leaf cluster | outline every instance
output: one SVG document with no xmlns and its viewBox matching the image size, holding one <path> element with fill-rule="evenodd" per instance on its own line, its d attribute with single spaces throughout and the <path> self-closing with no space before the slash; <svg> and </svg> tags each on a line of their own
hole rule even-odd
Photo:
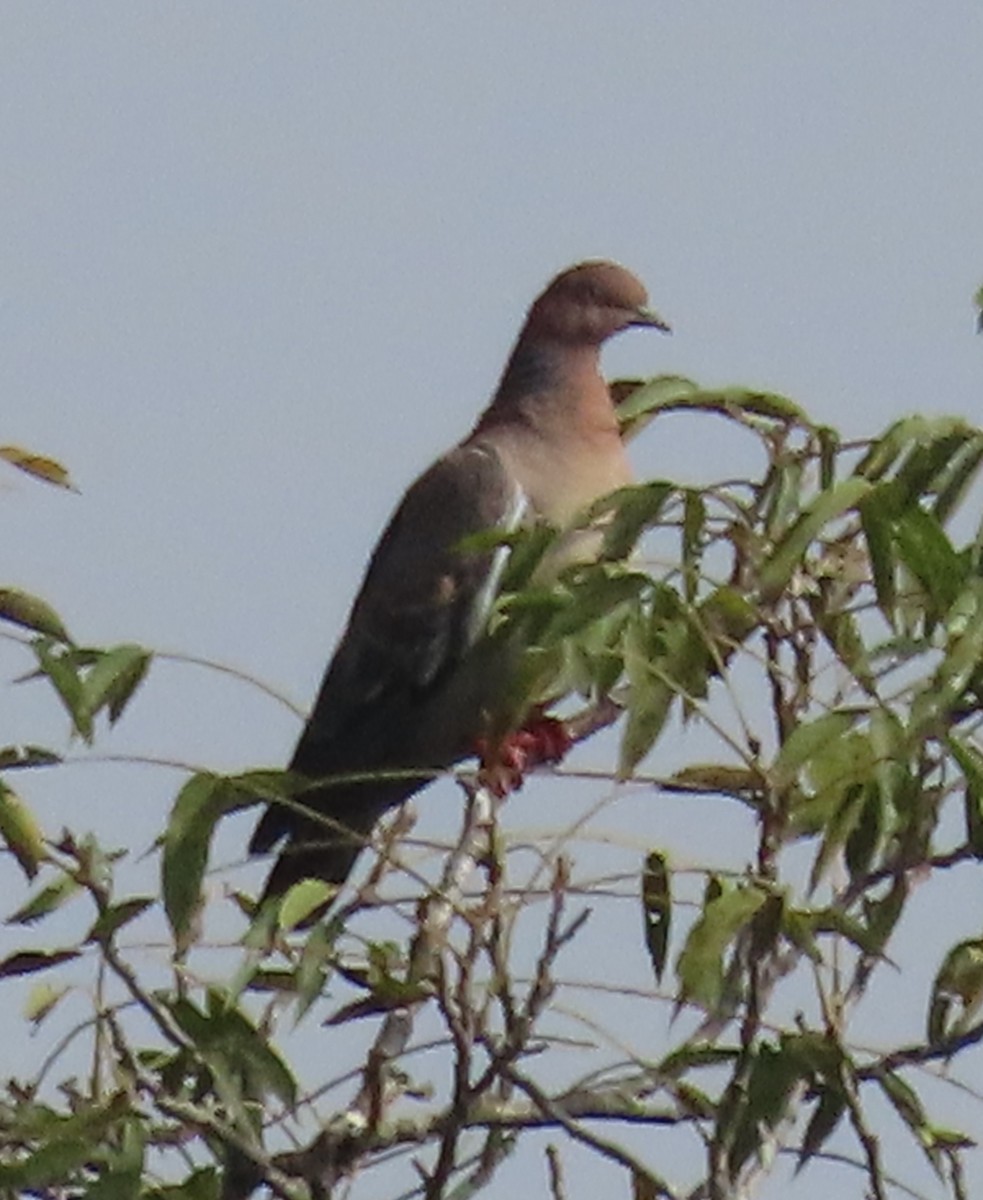
<svg viewBox="0 0 983 1200">
<path fill-rule="evenodd" d="M 246 934 L 235 975 L 218 983 L 200 968 L 213 832 L 227 815 L 253 803 L 295 804 L 296 781 L 283 772 L 192 773 L 181 788 L 160 842 L 161 896 L 116 894 L 116 856 L 82 835 L 47 833 L 11 779 L 59 764 L 60 756 L 40 745 L 0 748 L 0 835 L 34 889 L 9 917 L 15 928 L 47 927 L 70 902 L 92 908 L 85 936 L 48 945 L 23 943 L 0 963 L 0 978 L 41 977 L 26 1014 L 39 1027 L 73 990 L 62 973 L 90 965 L 103 983 L 87 1030 L 95 1045 L 93 1077 L 53 1100 L 40 1078 L 11 1084 L 1 1108 L 0 1194 L 205 1197 L 249 1194 L 261 1181 L 277 1195 L 316 1196 L 403 1146 L 431 1152 L 420 1192 L 429 1196 L 469 1194 L 485 1185 L 525 1128 L 554 1127 L 629 1171 L 637 1195 L 724 1199 L 747 1194 L 781 1155 L 810 1170 L 834 1152 L 853 1162 L 871 1195 L 885 1197 L 892 1180 L 882 1152 L 878 1102 L 887 1101 L 948 1196 L 963 1197 L 970 1136 L 936 1120 L 921 1093 L 919 1071 L 960 1057 L 983 1038 L 983 933 L 940 946 L 921 1036 L 888 1048 L 863 1047 L 851 1032 L 875 977 L 892 968 L 896 930 L 925 884 L 983 858 L 983 525 L 980 487 L 983 431 L 962 420 L 907 417 L 867 441 L 847 444 L 784 397 L 738 389 L 709 390 L 676 376 L 614 387 L 627 434 L 675 414 L 756 438 L 764 465 L 757 477 L 691 485 L 662 478 L 619 491 L 586 513 L 576 536 L 594 539 L 600 555 L 548 576 L 541 568 L 568 534 L 540 528 L 516 538 L 490 636 L 523 645 L 516 711 L 578 695 L 586 713 L 623 712 L 613 779 L 689 799 L 697 831 L 709 801 L 734 805 L 753 832 L 754 860 L 729 867 L 681 864 L 656 840 L 634 862 L 615 897 L 638 910 L 625 941 L 651 961 L 654 985 L 632 1054 L 558 1092 L 536 1079 L 535 1058 L 550 1059 L 549 1011 L 566 993 L 559 964 L 589 919 L 567 911 L 579 894 L 601 904 L 606 891 L 575 882 L 562 837 L 541 848 L 549 883 L 512 884 L 510 846 L 471 782 L 463 834 L 399 940 L 371 934 L 388 885 L 422 880 L 415 866 L 402 869 L 407 816 L 382 838 L 367 880 L 350 904 L 301 934 L 294 927 L 324 899 L 297 896 Z M 31 679 L 47 681 L 67 713 L 73 735 L 91 742 L 100 712 L 119 720 L 153 662 L 143 647 L 80 648 L 44 601 L 0 588 L 0 619 L 30 633 Z M 354 1099 L 320 1116 L 317 1133 L 283 1144 L 303 1090 L 273 1031 L 286 1010 L 298 1021 L 327 1004 L 324 1045 L 358 1020 L 379 1023 Z M 701 1149 L 703 1173 L 688 1185 L 671 1180 L 657 1158 L 596 1134 L 597 1124 L 670 1126 Z M 161 906 L 171 935 L 168 983 L 151 988 L 132 965 L 135 933 Z M 428 1014 L 439 1025 L 448 1068 L 441 1088 L 410 1078 L 407 1062 L 414 1023 Z M 666 743 L 699 734 L 710 751 L 669 772 L 650 774 Z M 524 977 L 515 964 L 520 920 L 540 914 L 534 966 Z M 777 1000 L 784 980 L 809 989 L 811 1017 L 789 1018 Z M 675 1034 L 657 1042 L 648 1010 L 664 1007 L 676 1017 Z M 150 1171 L 150 1154 L 176 1153 L 171 1174 Z M 254 916 L 250 896 L 229 893 L 239 916 Z M 465 1152 L 465 1134 L 480 1139 L 476 1159 Z"/>
</svg>

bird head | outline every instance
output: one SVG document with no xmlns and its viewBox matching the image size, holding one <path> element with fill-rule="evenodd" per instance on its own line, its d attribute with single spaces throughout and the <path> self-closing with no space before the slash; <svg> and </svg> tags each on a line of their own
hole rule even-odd
<svg viewBox="0 0 983 1200">
<path fill-rule="evenodd" d="M 651 327 L 667 333 L 671 328 L 657 313 L 649 309 L 646 289 L 638 278 L 619 264 L 605 261 L 588 261 L 572 267 L 558 275 L 534 303 L 529 312 L 525 332 L 537 340 L 561 342 L 570 345 L 600 345 L 616 333 L 633 326 Z"/>
</svg>

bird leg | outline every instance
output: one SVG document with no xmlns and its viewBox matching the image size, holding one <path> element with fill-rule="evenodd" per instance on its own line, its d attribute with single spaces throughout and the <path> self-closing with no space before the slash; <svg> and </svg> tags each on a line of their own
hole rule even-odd
<svg viewBox="0 0 983 1200">
<path fill-rule="evenodd" d="M 542 709 L 534 709 L 521 728 L 499 739 L 478 738 L 475 748 L 479 756 L 479 781 L 500 799 L 521 788 L 526 775 L 540 765 L 558 763 L 563 759 L 573 743 L 573 739 L 565 723 L 559 719 L 545 715 Z"/>
</svg>

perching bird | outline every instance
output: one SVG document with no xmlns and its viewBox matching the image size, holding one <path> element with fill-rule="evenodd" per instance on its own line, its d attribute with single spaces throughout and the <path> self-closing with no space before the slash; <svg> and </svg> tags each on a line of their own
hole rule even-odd
<svg viewBox="0 0 983 1200">
<path fill-rule="evenodd" d="M 666 323 L 647 307 L 646 289 L 632 273 L 614 263 L 591 260 L 560 273 L 532 305 L 492 400 L 467 438 L 440 458 L 411 485 L 382 534 L 290 765 L 291 771 L 317 782 L 296 797 L 312 813 L 309 817 L 282 803 L 266 808 L 248 846 L 252 854 L 267 852 L 286 839 L 260 899 L 278 896 L 308 876 L 341 885 L 380 816 L 426 785 L 436 773 L 467 757 L 492 725 L 509 687 L 507 659 L 482 636 L 498 582 L 504 552 L 466 553 L 459 545 L 469 535 L 540 518 L 561 529 L 595 500 L 632 480 L 614 408 L 599 366 L 599 350 L 609 337 L 633 325 L 668 330 Z M 388 771 L 391 777 L 330 784 L 331 777 Z"/>
</svg>

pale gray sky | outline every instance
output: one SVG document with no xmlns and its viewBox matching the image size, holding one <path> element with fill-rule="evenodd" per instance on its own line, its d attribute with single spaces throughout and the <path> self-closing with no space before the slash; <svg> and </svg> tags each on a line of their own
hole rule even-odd
<svg viewBox="0 0 983 1200">
<path fill-rule="evenodd" d="M 51 599 L 82 641 L 130 640 L 233 662 L 309 704 L 377 531 L 405 485 L 432 456 L 464 432 L 489 394 L 526 306 L 555 270 L 588 256 L 615 257 L 638 272 L 676 331 L 671 340 L 628 334 L 607 355 L 611 371 L 681 371 L 707 383 L 744 382 L 783 391 L 852 434 L 871 433 L 911 409 L 977 416 L 983 363 L 970 297 L 983 278 L 983 8 L 973 0 L 797 3 L 615 0 L 599 3 L 278 3 L 0 2 L 0 438 L 64 459 L 83 494 L 58 493 L 2 471 L 0 521 L 6 552 L 3 580 Z M 191 669 L 162 664 L 106 749 L 157 754 L 224 768 L 285 761 L 298 728 L 292 715 L 239 685 Z M 89 825 L 106 838 L 144 846 L 160 826 L 179 776 L 92 765 L 22 781 L 51 824 Z M 638 473 L 712 478 L 730 469 L 734 443 L 659 436 L 636 446 Z M 2 699 L 4 737 L 65 745 L 64 721 L 38 687 Z M 533 786 L 519 799 L 521 820 L 545 823 Z M 2 680 L 23 669 L 23 657 L 0 644 Z M 242 846 L 249 822 L 239 822 L 222 839 L 229 858 Z M 980 905 L 952 925 L 978 931 Z"/>
</svg>

